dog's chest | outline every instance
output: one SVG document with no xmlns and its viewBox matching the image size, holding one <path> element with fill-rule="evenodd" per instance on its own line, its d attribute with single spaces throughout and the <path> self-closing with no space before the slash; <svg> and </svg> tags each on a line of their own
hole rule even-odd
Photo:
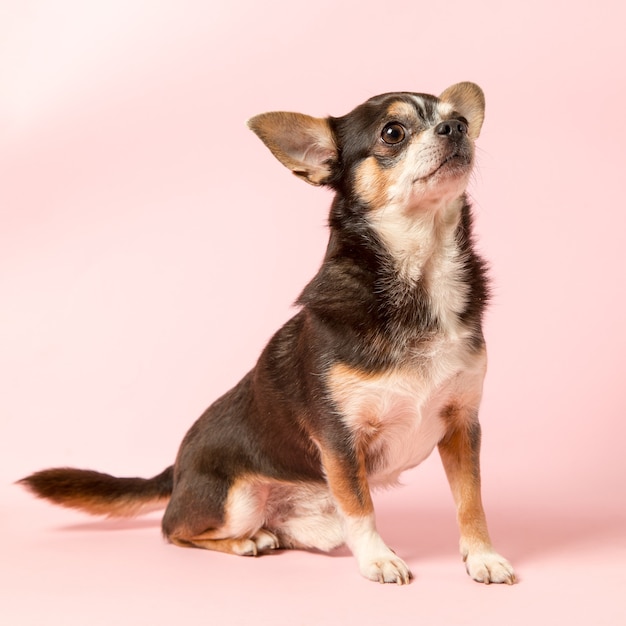
<svg viewBox="0 0 626 626">
<path fill-rule="evenodd" d="M 445 408 L 463 392 L 464 370 L 472 369 L 471 358 L 463 344 L 442 340 L 432 345 L 432 354 L 427 356 L 423 354 L 419 360 L 404 367 L 381 373 L 371 374 L 340 364 L 332 368 L 328 380 L 331 397 L 339 417 L 347 427 L 357 448 L 364 452 L 370 483 L 374 486 L 395 483 L 402 472 L 422 462 L 444 436 L 447 425 L 443 415 Z"/>
</svg>

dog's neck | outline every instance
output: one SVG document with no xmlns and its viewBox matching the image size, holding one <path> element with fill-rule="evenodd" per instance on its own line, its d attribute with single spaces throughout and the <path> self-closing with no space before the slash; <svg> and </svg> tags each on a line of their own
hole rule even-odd
<svg viewBox="0 0 626 626">
<path fill-rule="evenodd" d="M 346 305 L 351 297 L 367 294 L 368 304 L 363 306 L 366 315 L 374 315 L 386 320 L 383 325 L 396 335 L 401 327 L 408 333 L 429 333 L 437 329 L 452 338 L 462 332 L 462 318 L 469 302 L 470 290 L 475 287 L 468 284 L 467 267 L 469 240 L 465 235 L 465 228 L 470 229 L 469 207 L 463 195 L 435 211 L 395 211 L 399 207 L 388 206 L 377 214 L 364 214 L 361 208 L 356 208 L 341 194 L 335 198 L 330 221 L 331 233 L 325 261 L 319 273 L 303 293 L 299 303 L 311 305 L 321 313 L 320 302 L 332 303 L 333 309 L 339 303 L 340 317 L 347 315 Z M 336 288 L 339 275 L 347 278 L 341 289 Z M 369 322 L 356 320 L 355 325 Z M 331 282 L 336 286 L 329 290 Z"/>
<path fill-rule="evenodd" d="M 467 200 L 463 195 L 452 200 L 432 201 L 426 206 L 411 207 L 390 205 L 377 210 L 368 215 L 368 221 L 386 249 L 390 257 L 399 278 L 410 283 L 414 283 L 425 278 L 432 271 L 441 271 L 445 269 L 441 264 L 457 255 L 458 245 L 455 235 L 461 216 L 461 211 Z M 448 270 L 454 268 L 449 265 Z"/>
</svg>

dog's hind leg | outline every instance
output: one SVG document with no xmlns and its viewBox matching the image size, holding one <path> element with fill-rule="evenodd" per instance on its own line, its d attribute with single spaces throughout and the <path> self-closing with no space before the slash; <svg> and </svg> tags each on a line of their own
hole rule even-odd
<svg viewBox="0 0 626 626">
<path fill-rule="evenodd" d="M 201 480 L 197 475 L 193 481 L 182 481 L 176 486 L 163 520 L 163 531 L 168 540 L 179 546 L 189 546 L 230 553 L 243 556 L 255 556 L 262 552 L 276 549 L 280 546 L 277 537 L 264 527 L 266 512 L 266 504 L 269 486 L 260 479 L 250 477 L 237 479 L 230 487 L 215 477 L 204 476 Z"/>
<path fill-rule="evenodd" d="M 256 556 L 261 553 L 271 551 L 279 548 L 279 542 L 276 536 L 267 530 L 261 529 L 249 538 L 207 539 L 202 535 L 185 540 L 173 539 L 173 542 L 181 546 L 186 547 L 190 546 L 195 547 L 242 556 Z M 219 528 L 215 534 L 221 534 L 222 532 Z M 210 532 L 209 535 L 214 534 Z"/>
</svg>

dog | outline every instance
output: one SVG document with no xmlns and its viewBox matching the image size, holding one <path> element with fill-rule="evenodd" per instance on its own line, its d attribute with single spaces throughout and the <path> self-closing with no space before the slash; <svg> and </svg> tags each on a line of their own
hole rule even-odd
<svg viewBox="0 0 626 626">
<path fill-rule="evenodd" d="M 119 478 L 88 470 L 61 468 L 42 470 L 18 481 L 40 497 L 96 515 L 133 516 L 165 505 L 161 529 L 170 543 L 242 555 L 254 555 L 282 548 L 330 550 L 347 543 L 364 577 L 383 583 L 408 584 L 412 576 L 405 562 L 386 545 L 376 528 L 371 489 L 395 484 L 402 472 L 417 465 L 438 448 L 457 508 L 461 553 L 470 576 L 481 583 L 515 583 L 513 567 L 492 548 L 481 500 L 479 462 L 481 430 L 477 419 L 487 361 L 481 321 L 489 293 L 486 265 L 474 249 L 471 208 L 465 191 L 474 164 L 474 145 L 484 119 L 484 94 L 476 84 L 465 82 L 451 86 L 438 96 L 397 91 L 373 97 L 343 117 L 319 118 L 297 113 L 273 112 L 256 115 L 247 123 L 279 161 L 305 182 L 335 190 L 329 218 L 330 239 L 322 266 L 297 300 L 299 311 L 271 339 L 254 367 L 237 385 L 213 403 L 185 435 L 173 466 L 153 478 Z"/>
</svg>

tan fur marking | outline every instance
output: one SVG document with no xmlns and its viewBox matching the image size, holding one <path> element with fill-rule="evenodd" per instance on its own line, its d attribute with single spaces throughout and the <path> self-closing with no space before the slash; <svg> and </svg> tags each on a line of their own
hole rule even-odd
<svg viewBox="0 0 626 626">
<path fill-rule="evenodd" d="M 114 518 L 131 518 L 154 511 L 161 510 L 167 505 L 170 497 L 143 499 L 139 499 L 135 496 L 130 496 L 112 501 L 107 501 L 95 496 L 94 497 L 82 496 L 73 496 L 65 498 L 57 498 L 54 502 L 61 506 L 78 509 L 95 516 L 104 516 Z"/>
<path fill-rule="evenodd" d="M 481 498 L 479 457 L 480 439 L 480 430 L 477 420 L 468 427 L 470 419 L 463 415 L 466 411 L 457 405 L 451 404 L 446 408 L 444 417 L 451 420 L 455 425 L 448 434 L 439 444 L 439 450 L 457 508 L 457 515 L 462 545 L 475 549 L 479 547 L 483 549 L 492 547 L 488 532 Z"/>
<path fill-rule="evenodd" d="M 388 190 L 392 180 L 393 170 L 385 170 L 381 168 L 374 157 L 370 156 L 362 161 L 356 169 L 355 174 L 355 188 L 360 198 L 372 209 L 380 208 L 388 203 Z"/>
<path fill-rule="evenodd" d="M 170 498 L 166 497 L 141 501 L 129 496 L 128 500 L 118 501 L 112 504 L 101 503 L 96 500 L 90 501 L 83 501 L 79 504 L 72 504 L 71 506 L 81 508 L 89 513 L 93 515 L 105 515 L 109 517 L 134 517 L 154 511 L 162 509 L 166 506 Z"/>
<path fill-rule="evenodd" d="M 373 505 L 368 484 L 363 454 L 357 451 L 358 458 L 357 460 L 358 466 L 356 475 L 350 475 L 353 471 L 348 461 L 329 451 L 321 448 L 322 463 L 326 473 L 329 486 L 334 498 L 345 515 L 354 516 L 365 516 L 373 513 Z"/>
<path fill-rule="evenodd" d="M 257 556 L 256 544 L 250 539 L 245 538 L 227 539 L 204 539 L 200 537 L 194 538 L 187 541 L 173 540 L 175 544 L 182 547 L 196 547 L 226 553 L 244 556 Z"/>
<path fill-rule="evenodd" d="M 407 120 L 416 121 L 417 117 L 414 106 L 408 102 L 400 101 L 396 101 L 390 105 L 387 112 L 390 119 L 396 119 L 399 121 L 405 121 Z"/>
<path fill-rule="evenodd" d="M 331 375 L 328 382 L 333 400 L 341 407 L 347 407 L 350 401 L 354 401 L 354 388 L 360 384 L 375 381 L 379 376 L 363 372 L 340 363 L 333 367 Z M 364 456 L 384 434 L 384 423 L 376 406 L 366 404 L 359 407 L 357 423 L 353 424 L 354 429 L 353 434 L 356 445 Z"/>
<path fill-rule="evenodd" d="M 346 399 L 351 392 L 351 388 L 355 380 L 365 382 L 373 380 L 378 376 L 372 373 L 368 373 L 358 369 L 349 366 L 343 363 L 337 363 L 332 368 L 331 373 L 328 378 L 328 383 L 332 393 L 333 398 L 337 398 L 340 402 Z"/>
</svg>

